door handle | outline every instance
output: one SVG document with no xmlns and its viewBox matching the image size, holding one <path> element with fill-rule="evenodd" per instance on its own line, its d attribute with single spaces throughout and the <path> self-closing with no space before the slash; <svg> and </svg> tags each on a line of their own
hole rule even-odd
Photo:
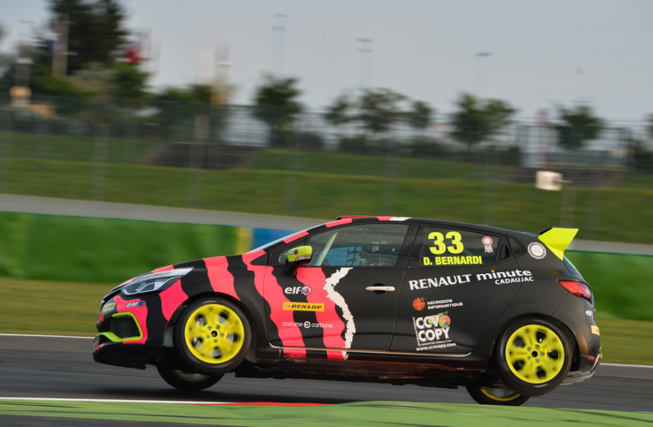
<svg viewBox="0 0 653 427">
<path fill-rule="evenodd" d="M 395 291 L 395 287 L 393 286 L 389 286 L 376 285 L 372 286 L 369 286 L 365 288 L 367 291 L 376 292 L 391 292 Z"/>
</svg>

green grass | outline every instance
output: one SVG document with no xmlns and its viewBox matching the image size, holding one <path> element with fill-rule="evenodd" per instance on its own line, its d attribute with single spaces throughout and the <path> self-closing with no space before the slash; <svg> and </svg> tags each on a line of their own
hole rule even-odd
<svg viewBox="0 0 653 427">
<path fill-rule="evenodd" d="M 95 324 L 99 310 L 99 301 L 115 284 L 36 281 L 0 278 L 0 333 L 12 333 L 91 336 L 96 335 Z M 610 363 L 653 365 L 653 356 L 650 350 L 653 346 L 653 321 L 647 321 L 598 318 L 597 322 L 601 330 L 601 338 L 604 356 L 603 362 Z"/>
<path fill-rule="evenodd" d="M 291 426 L 311 426 L 320 427 L 337 425 L 366 427 L 371 426 L 467 426 L 472 425 L 495 426 L 553 425 L 611 425 L 630 426 L 649 425 L 653 420 L 653 414 L 596 410 L 573 410 L 527 407 L 504 407 L 470 404 L 405 402 L 359 402 L 331 405 L 290 406 L 284 405 L 238 405 L 184 404 L 165 402 L 88 402 L 41 400 L 31 401 L 13 399 L 0 402 L 0 414 L 22 421 L 21 425 L 38 422 L 36 417 L 47 417 L 50 422 L 61 418 L 63 426 L 75 419 L 88 425 L 104 424 L 109 420 L 124 420 L 130 423 L 146 423 L 166 426 L 179 424 L 282 427 Z"/>
</svg>

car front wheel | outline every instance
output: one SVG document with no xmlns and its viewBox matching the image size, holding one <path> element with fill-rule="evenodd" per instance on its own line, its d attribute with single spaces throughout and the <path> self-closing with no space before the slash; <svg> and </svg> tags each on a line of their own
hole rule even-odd
<svg viewBox="0 0 653 427">
<path fill-rule="evenodd" d="M 179 355 L 191 371 L 213 376 L 232 371 L 244 360 L 251 344 L 252 334 L 250 324 L 246 316 L 240 308 L 230 301 L 220 298 L 206 298 L 190 304 L 182 313 L 175 325 L 175 346 Z"/>
<path fill-rule="evenodd" d="M 515 392 L 529 396 L 538 396 L 554 390 L 565 378 L 570 368 L 572 356 L 568 340 L 558 327 L 547 321 L 533 318 L 519 321 L 512 324 L 502 333 L 497 343 L 495 355 L 495 366 L 498 376 L 507 387 Z"/>
</svg>

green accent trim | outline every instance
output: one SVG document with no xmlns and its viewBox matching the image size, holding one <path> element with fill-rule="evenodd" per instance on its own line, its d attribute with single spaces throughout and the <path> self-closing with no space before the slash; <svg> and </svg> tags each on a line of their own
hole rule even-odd
<svg viewBox="0 0 653 427">
<path fill-rule="evenodd" d="M 122 338 L 118 337 L 115 333 L 111 332 L 103 332 L 97 335 L 96 338 L 102 336 L 108 338 L 112 342 L 120 343 L 121 342 L 128 342 L 135 341 L 139 340 L 143 338 L 143 334 L 139 324 L 136 318 L 132 313 L 128 312 L 122 313 L 117 313 L 110 317 L 112 318 L 131 317 L 134 321 L 139 333 L 139 335 L 135 337 Z"/>
</svg>

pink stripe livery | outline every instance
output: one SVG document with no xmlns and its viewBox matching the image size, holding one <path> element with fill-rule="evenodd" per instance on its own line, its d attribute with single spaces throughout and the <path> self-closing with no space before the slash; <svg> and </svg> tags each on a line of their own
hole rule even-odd
<svg viewBox="0 0 653 427">
<path fill-rule="evenodd" d="M 219 257 L 205 258 L 204 261 L 208 270 L 208 275 L 210 283 L 214 291 L 226 294 L 240 301 L 240 299 L 236 293 L 234 283 L 234 277 L 228 270 L 228 263 L 226 257 L 222 256 Z"/>
<path fill-rule="evenodd" d="M 342 337 L 345 328 L 345 324 L 338 315 L 336 309 L 336 305 L 333 301 L 329 299 L 324 286 L 326 278 L 321 268 L 299 268 L 297 274 L 298 280 L 311 288 L 311 292 L 307 297 L 307 302 L 319 304 L 324 304 L 324 311 L 315 311 L 317 322 L 321 324 L 332 324 L 333 328 L 323 328 L 323 337 L 325 348 L 341 348 L 345 349 L 345 341 Z M 344 352 L 336 351 L 327 351 L 328 358 L 337 359 L 344 359 Z"/>
<path fill-rule="evenodd" d="M 253 272 L 255 276 L 255 286 L 258 291 L 268 303 L 271 311 L 270 318 L 277 327 L 282 346 L 287 347 L 303 347 L 304 345 L 300 329 L 295 324 L 292 310 L 283 310 L 283 304 L 290 301 L 284 295 L 281 286 L 274 286 L 278 283 L 272 273 L 272 267 L 252 265 L 251 262 L 255 259 L 264 254 L 263 250 L 252 253 L 243 254 L 243 261 L 247 266 L 248 270 Z M 284 357 L 291 358 L 306 358 L 306 351 L 302 349 L 296 349 L 292 350 L 284 349 Z M 294 325 L 292 326 L 283 326 L 284 323 Z M 263 285 L 267 282 L 267 286 Z"/>
<path fill-rule="evenodd" d="M 185 302 L 188 298 L 187 294 L 183 292 L 181 284 L 181 280 L 177 280 L 173 285 L 164 291 L 160 292 L 160 296 L 162 313 L 166 320 L 170 320 L 175 311 L 184 300 Z"/>
<path fill-rule="evenodd" d="M 122 344 L 143 344 L 147 341 L 148 335 L 147 324 L 146 322 L 148 310 L 145 304 L 141 305 L 143 306 L 127 308 L 127 304 L 134 302 L 134 300 L 125 300 L 119 295 L 113 298 L 116 305 L 117 313 L 129 312 L 133 314 L 137 322 L 141 329 L 142 334 L 142 338 L 140 340 L 130 341 L 126 341 Z"/>
</svg>

